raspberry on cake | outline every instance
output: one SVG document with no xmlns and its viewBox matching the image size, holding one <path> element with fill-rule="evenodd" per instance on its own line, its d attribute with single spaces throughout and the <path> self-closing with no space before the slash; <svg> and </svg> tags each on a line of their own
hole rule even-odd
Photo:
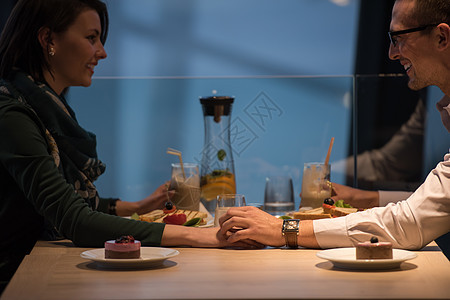
<svg viewBox="0 0 450 300">
<path fill-rule="evenodd" d="M 377 237 L 372 237 L 369 241 L 357 244 L 356 249 L 356 259 L 392 259 L 393 257 L 392 243 L 388 242 L 379 242 Z"/>
<path fill-rule="evenodd" d="M 140 258 L 140 249 L 141 245 L 140 241 L 135 240 L 133 236 L 127 235 L 129 236 L 123 236 L 115 240 L 110 240 L 105 242 L 105 259 L 133 259 Z"/>
</svg>

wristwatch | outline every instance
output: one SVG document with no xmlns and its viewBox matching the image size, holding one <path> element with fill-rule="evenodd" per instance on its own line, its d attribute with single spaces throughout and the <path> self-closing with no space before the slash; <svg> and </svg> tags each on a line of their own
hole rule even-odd
<svg viewBox="0 0 450 300">
<path fill-rule="evenodd" d="M 297 237 L 299 233 L 300 220 L 298 219 L 284 219 L 283 222 L 282 233 L 285 238 L 286 244 L 287 247 L 292 248 L 298 248 Z"/>
</svg>

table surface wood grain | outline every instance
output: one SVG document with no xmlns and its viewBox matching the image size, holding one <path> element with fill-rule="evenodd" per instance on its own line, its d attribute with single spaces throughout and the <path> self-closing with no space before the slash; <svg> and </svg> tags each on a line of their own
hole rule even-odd
<svg viewBox="0 0 450 300">
<path fill-rule="evenodd" d="M 413 299 L 450 299 L 450 263 L 435 244 L 431 244 L 420 251 L 415 252 L 419 255 L 415 259 L 402 263 L 399 269 L 371 271 L 336 269 L 331 262 L 318 258 L 315 254 L 321 250 L 301 249 L 282 249 L 268 248 L 260 250 L 210 249 L 194 248 L 176 248 L 181 254 L 167 260 L 160 266 L 146 269 L 130 270 L 110 270 L 101 268 L 95 263 L 80 257 L 81 252 L 92 249 L 74 247 L 70 241 L 44 242 L 40 241 L 25 258 L 2 296 L 0 300 L 21 299 L 209 299 Z"/>
</svg>

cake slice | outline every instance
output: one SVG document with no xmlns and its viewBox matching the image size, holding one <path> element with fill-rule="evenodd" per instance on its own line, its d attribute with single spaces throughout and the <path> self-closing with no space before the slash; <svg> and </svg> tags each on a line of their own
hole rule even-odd
<svg viewBox="0 0 450 300">
<path fill-rule="evenodd" d="M 393 254 L 392 243 L 388 242 L 379 242 L 377 237 L 373 237 L 368 241 L 356 244 L 356 259 L 393 259 Z"/>
<path fill-rule="evenodd" d="M 115 240 L 106 241 L 104 245 L 105 249 L 105 259 L 135 259 L 140 258 L 141 245 L 140 241 L 135 240 L 133 236 L 127 235 L 129 236 L 123 236 Z"/>
</svg>

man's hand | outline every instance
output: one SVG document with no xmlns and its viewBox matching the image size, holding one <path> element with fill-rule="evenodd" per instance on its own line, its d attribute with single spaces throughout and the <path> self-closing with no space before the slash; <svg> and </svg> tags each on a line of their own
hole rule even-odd
<svg viewBox="0 0 450 300">
<path fill-rule="evenodd" d="M 255 207 L 248 206 L 244 207 L 233 207 L 229 209 L 227 213 L 220 218 L 219 222 L 221 226 L 220 233 L 231 243 L 235 243 L 241 241 L 253 240 L 261 244 L 277 247 L 285 245 L 285 240 L 282 234 L 282 227 L 283 221 Z"/>
<path fill-rule="evenodd" d="M 332 183 L 332 199 L 336 201 L 337 200 L 344 200 L 344 202 L 356 208 L 363 209 L 379 206 L 379 195 L 377 191 L 369 191 L 353 188 L 348 186 L 342 185 L 336 183 Z"/>
</svg>

